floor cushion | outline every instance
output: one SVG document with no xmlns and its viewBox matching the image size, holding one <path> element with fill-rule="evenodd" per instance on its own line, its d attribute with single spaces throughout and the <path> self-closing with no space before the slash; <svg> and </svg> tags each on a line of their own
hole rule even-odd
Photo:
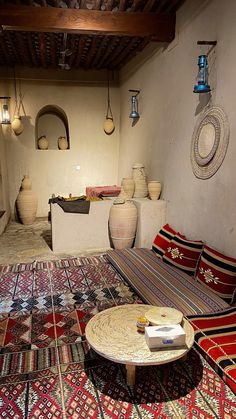
<svg viewBox="0 0 236 419">
<path fill-rule="evenodd" d="M 213 249 L 208 246 L 204 246 L 199 263 L 196 275 L 197 280 L 206 284 L 219 296 L 224 299 L 230 304 L 234 304 L 234 299 L 236 296 L 236 259 L 226 256 L 219 252 Z"/>
<path fill-rule="evenodd" d="M 194 316 L 186 316 L 191 323 L 195 331 L 195 344 L 200 352 L 232 389 L 236 394 L 236 307 L 213 314 Z"/>
<path fill-rule="evenodd" d="M 218 311 L 230 306 L 226 302 L 217 296 L 206 286 L 197 282 L 191 277 L 180 270 L 173 267 L 167 264 L 159 258 L 155 256 L 157 255 L 150 249 L 133 248 L 133 249 L 112 250 L 107 252 L 107 258 L 123 277 L 140 296 L 145 302 L 152 305 L 173 307 L 180 310 L 185 314 L 192 314 L 209 313 Z"/>
</svg>

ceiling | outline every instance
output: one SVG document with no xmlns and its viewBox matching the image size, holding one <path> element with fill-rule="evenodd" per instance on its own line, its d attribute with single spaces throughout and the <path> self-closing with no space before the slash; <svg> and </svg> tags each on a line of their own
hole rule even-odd
<svg viewBox="0 0 236 419">
<path fill-rule="evenodd" d="M 0 66 L 23 66 L 37 68 L 59 68 L 67 70 L 74 69 L 103 69 L 118 70 L 143 49 L 150 42 L 168 43 L 173 40 L 175 32 L 175 19 L 178 8 L 183 4 L 184 0 L 48 0 L 0 0 L 0 24 L 2 28 L 0 35 Z"/>
</svg>

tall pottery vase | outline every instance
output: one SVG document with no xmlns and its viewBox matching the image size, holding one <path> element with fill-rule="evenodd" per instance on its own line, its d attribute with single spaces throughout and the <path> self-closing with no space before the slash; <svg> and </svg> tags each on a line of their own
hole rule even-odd
<svg viewBox="0 0 236 419">
<path fill-rule="evenodd" d="M 21 185 L 21 189 L 17 197 L 17 198 L 16 202 L 20 220 L 22 224 L 27 225 L 31 224 L 35 221 L 37 209 L 37 199 L 36 195 L 31 189 L 31 182 L 28 176 L 26 175 L 25 175 Z"/>
<path fill-rule="evenodd" d="M 130 178 L 123 178 L 121 182 L 121 185 L 128 198 L 132 198 L 134 194 L 135 184 L 134 179 Z"/>
<path fill-rule="evenodd" d="M 148 193 L 147 184 L 147 180 L 145 172 L 144 165 L 140 163 L 135 163 L 133 166 L 133 177 L 135 184 L 134 198 L 142 198 L 147 197 Z"/>
<path fill-rule="evenodd" d="M 109 220 L 109 226 L 111 238 L 115 249 L 123 249 L 132 247 L 134 241 L 137 225 L 137 209 L 135 205 L 130 201 L 126 201 L 125 203 L 119 204 L 114 203 L 110 209 Z"/>
<path fill-rule="evenodd" d="M 148 184 L 148 188 L 149 196 L 151 200 L 158 200 L 161 192 L 161 183 L 158 181 L 149 181 Z"/>
</svg>

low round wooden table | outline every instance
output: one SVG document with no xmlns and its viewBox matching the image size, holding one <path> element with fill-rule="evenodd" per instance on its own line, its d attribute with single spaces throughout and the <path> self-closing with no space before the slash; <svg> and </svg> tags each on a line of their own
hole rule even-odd
<svg viewBox="0 0 236 419">
<path fill-rule="evenodd" d="M 173 361 L 186 355 L 193 345 L 194 341 L 194 332 L 192 327 L 186 319 L 183 319 L 182 324 L 186 334 L 186 347 L 182 348 L 164 349 L 150 349 L 146 343 L 144 334 L 138 332 L 136 326 L 137 318 L 144 315 L 149 309 L 154 308 L 154 306 L 135 304 L 119 306 L 107 309 L 97 314 L 89 320 L 85 330 L 86 338 L 93 349 L 102 356 L 112 361 L 126 365 L 127 375 L 127 383 L 132 387 L 135 382 L 135 370 L 136 366 L 156 365 L 167 363 Z"/>
</svg>

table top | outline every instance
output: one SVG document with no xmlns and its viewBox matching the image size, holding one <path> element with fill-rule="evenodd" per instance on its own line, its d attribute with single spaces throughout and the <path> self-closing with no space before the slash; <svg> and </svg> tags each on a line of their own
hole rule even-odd
<svg viewBox="0 0 236 419">
<path fill-rule="evenodd" d="M 150 349 L 147 344 L 145 339 L 145 335 L 137 331 L 137 318 L 141 316 L 145 316 L 145 313 L 154 306 L 139 304 L 130 304 L 109 308 L 97 314 L 91 318 L 86 327 L 85 334 L 90 346 L 98 353 L 104 357 L 115 362 L 120 363 L 136 365 L 157 365 L 173 361 L 184 356 L 191 348 L 194 342 L 194 332 L 192 327 L 186 319 L 183 319 L 182 325 L 186 334 L 186 347 L 182 348 L 154 349 Z"/>
</svg>

